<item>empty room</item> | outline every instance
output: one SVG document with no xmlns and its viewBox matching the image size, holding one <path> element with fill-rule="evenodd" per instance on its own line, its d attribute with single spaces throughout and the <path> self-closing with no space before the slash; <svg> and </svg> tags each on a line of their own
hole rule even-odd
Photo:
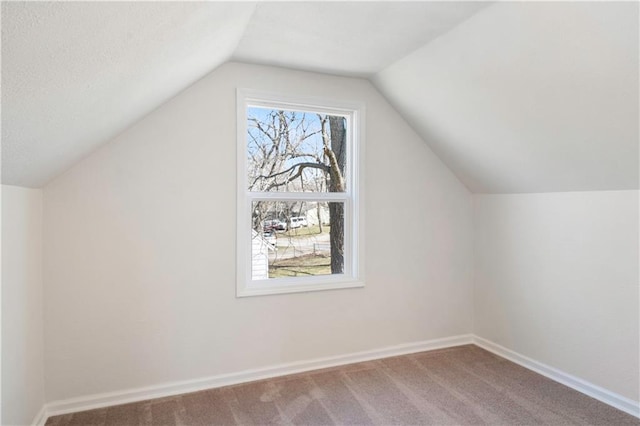
<svg viewBox="0 0 640 426">
<path fill-rule="evenodd" d="M 1 7 L 1 424 L 62 426 L 177 425 L 640 425 L 639 163 L 640 159 L 640 2 L 327 1 L 319 2 L 3 1 Z"/>
</svg>

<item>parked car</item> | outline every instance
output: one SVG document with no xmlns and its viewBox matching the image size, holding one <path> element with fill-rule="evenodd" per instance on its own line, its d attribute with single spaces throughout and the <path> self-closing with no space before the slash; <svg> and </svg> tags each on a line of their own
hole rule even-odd
<svg viewBox="0 0 640 426">
<path fill-rule="evenodd" d="M 263 226 L 263 228 L 264 232 L 268 232 L 276 230 L 281 231 L 285 231 L 287 228 L 286 222 L 281 221 L 277 219 L 272 219 L 274 220 L 268 220 L 264 221 Z"/>
<path fill-rule="evenodd" d="M 292 217 L 291 220 L 291 224 L 290 229 L 294 229 L 302 227 L 307 227 L 308 225 L 306 218 L 307 217 L 299 216 L 297 217 Z"/>
<path fill-rule="evenodd" d="M 273 230 L 274 230 L 274 225 L 273 220 L 265 220 L 263 223 L 263 230 L 265 233 L 270 232 Z"/>
</svg>

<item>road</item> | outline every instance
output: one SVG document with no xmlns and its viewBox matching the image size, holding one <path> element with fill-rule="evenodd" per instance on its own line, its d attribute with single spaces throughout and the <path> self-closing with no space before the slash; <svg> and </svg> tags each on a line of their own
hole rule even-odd
<svg viewBox="0 0 640 426">
<path fill-rule="evenodd" d="M 321 252 L 319 253 L 329 254 L 329 245 L 330 237 L 329 233 L 324 233 L 320 234 L 307 236 L 297 236 L 289 237 L 283 234 L 277 234 L 277 239 L 276 244 L 277 250 L 268 252 L 270 261 L 277 259 L 285 259 L 314 253 L 314 245 L 315 243 L 316 253 Z"/>
</svg>

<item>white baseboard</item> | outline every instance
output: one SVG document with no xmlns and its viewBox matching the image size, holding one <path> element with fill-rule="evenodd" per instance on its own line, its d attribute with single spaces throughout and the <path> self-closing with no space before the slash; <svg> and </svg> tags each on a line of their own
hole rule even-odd
<svg viewBox="0 0 640 426">
<path fill-rule="evenodd" d="M 35 417 L 33 421 L 32 420 L 32 425 L 37 426 L 44 426 L 45 423 L 48 418 L 46 407 L 46 405 L 43 405 L 43 406 Z"/>
<path fill-rule="evenodd" d="M 167 383 L 146 387 L 92 395 L 88 396 L 50 402 L 42 408 L 46 415 L 44 421 L 50 416 L 58 415 L 117 405 L 192 392 L 291 374 L 371 360 L 463 345 L 473 343 L 473 336 L 469 334 L 393 346 L 349 354 L 283 364 L 274 366 L 191 380 Z M 42 423 L 33 423 L 39 425 Z"/>
<path fill-rule="evenodd" d="M 482 348 L 533 371 L 609 405 L 634 416 L 640 418 L 640 405 L 639 403 L 581 379 L 520 354 L 488 340 L 474 335 L 473 338 L 473 343 Z"/>
<path fill-rule="evenodd" d="M 478 336 L 470 334 L 399 345 L 343 355 L 296 362 L 191 380 L 166 383 L 152 386 L 98 394 L 82 397 L 56 401 L 45 404 L 32 423 L 37 426 L 42 426 L 50 416 L 58 415 L 164 397 L 264 379 L 353 363 L 463 345 L 472 343 L 493 353 L 616 408 L 640 418 L 639 403 L 539 362 Z"/>
</svg>

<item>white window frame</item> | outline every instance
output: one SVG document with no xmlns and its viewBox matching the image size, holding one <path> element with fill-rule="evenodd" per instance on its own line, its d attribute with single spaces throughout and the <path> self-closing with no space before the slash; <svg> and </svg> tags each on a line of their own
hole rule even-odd
<svg viewBox="0 0 640 426">
<path fill-rule="evenodd" d="M 238 88 L 237 93 L 237 249 L 236 257 L 237 297 L 304 292 L 349 288 L 364 287 L 364 142 L 364 118 L 365 110 L 364 103 L 295 96 Z M 345 177 L 346 189 L 345 193 L 289 192 L 248 192 L 247 171 L 247 107 L 258 107 L 310 112 L 344 116 L 347 120 L 347 161 Z M 308 277 L 288 277 L 258 280 L 252 280 L 251 267 L 251 210 L 253 201 L 306 201 L 343 202 L 345 207 L 344 221 L 345 269 L 343 274 L 327 275 Z"/>
</svg>

